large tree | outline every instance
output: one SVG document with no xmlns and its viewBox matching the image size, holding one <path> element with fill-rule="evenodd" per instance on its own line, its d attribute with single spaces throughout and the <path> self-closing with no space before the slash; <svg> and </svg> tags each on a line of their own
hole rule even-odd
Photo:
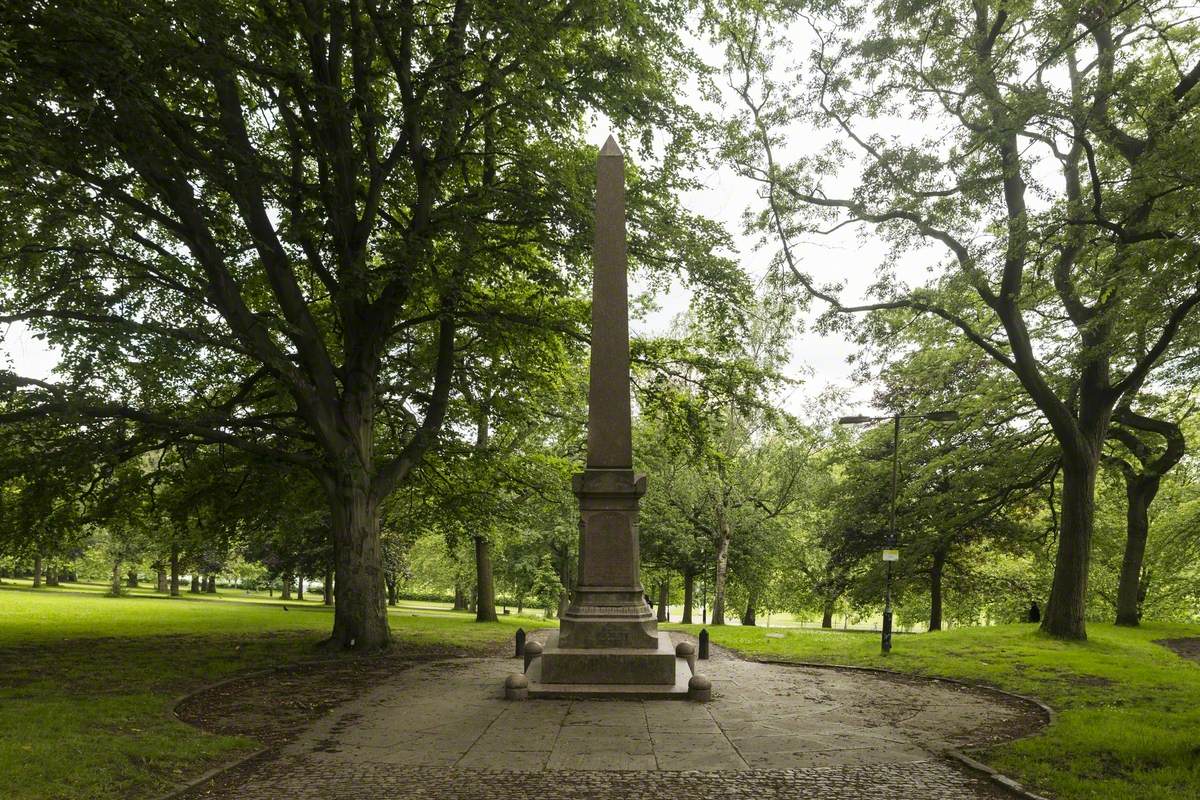
<svg viewBox="0 0 1200 800">
<path fill-rule="evenodd" d="M 729 46 L 731 84 L 744 112 L 731 126 L 730 156 L 743 175 L 762 186 L 761 228 L 781 244 L 780 273 L 834 309 L 834 317 L 887 308 L 937 316 L 1014 375 L 1047 422 L 1062 452 L 1062 506 L 1054 578 L 1042 628 L 1055 636 L 1083 639 L 1096 477 L 1113 410 L 1129 401 L 1156 368 L 1173 357 L 1180 330 L 1193 323 L 1200 300 L 1200 230 L 1194 210 L 1199 201 L 1200 41 L 1188 5 L 1169 0 L 1019 4 L 989 0 L 884 1 L 880 3 L 838 2 L 797 14 L 806 3 L 769 3 L 750 14 L 728 14 L 720 31 Z M 855 226 L 880 234 L 895 247 L 879 266 L 868 301 L 847 300 L 842 286 L 813 279 L 798 255 L 800 236 L 833 233 Z M 813 44 L 812 57 L 801 64 L 775 62 L 780 23 Z M 901 256 L 916 251 L 936 275 L 925 286 L 909 287 L 895 269 Z M 786 151 L 796 123 L 829 142 L 791 160 Z"/>
<path fill-rule="evenodd" d="M 331 645 L 374 648 L 389 642 L 379 532 L 379 506 L 435 445 L 444 426 L 463 343 L 513 327 L 560 327 L 560 303 L 583 290 L 594 150 L 583 142 L 587 121 L 597 111 L 651 147 L 653 130 L 668 130 L 657 142 L 665 169 L 645 169 L 631 181 L 632 255 L 652 254 L 654 265 L 673 267 L 703 251 L 672 199 L 692 118 L 674 100 L 691 57 L 677 34 L 687 9 L 655 0 L 563 0 L 545 3 L 384 0 L 183 0 L 83 0 L 7 7 L 0 17 L 4 79 L 0 87 L 0 221 L 6 232 L 0 318 L 25 321 L 59 347 L 64 357 L 55 382 L 5 375 L 15 389 L 4 421 L 54 412 L 132 421 L 147 428 L 230 445 L 313 472 L 328 499 L 337 561 L 337 603 Z"/>
</svg>

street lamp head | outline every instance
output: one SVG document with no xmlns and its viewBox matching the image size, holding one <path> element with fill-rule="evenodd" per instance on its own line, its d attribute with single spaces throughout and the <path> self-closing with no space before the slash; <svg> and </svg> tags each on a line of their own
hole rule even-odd
<svg viewBox="0 0 1200 800">
<path fill-rule="evenodd" d="M 957 421 L 960 417 L 959 413 L 954 410 L 944 410 L 940 411 L 930 412 L 923 415 L 926 420 L 938 422 L 948 422 Z"/>
<path fill-rule="evenodd" d="M 859 415 L 855 415 L 851 416 L 846 416 L 838 418 L 838 424 L 861 424 L 874 421 L 875 418 Z"/>
</svg>

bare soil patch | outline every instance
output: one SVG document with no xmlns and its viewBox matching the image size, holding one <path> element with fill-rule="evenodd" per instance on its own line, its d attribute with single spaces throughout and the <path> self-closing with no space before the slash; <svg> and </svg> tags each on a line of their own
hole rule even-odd
<svg viewBox="0 0 1200 800">
<path fill-rule="evenodd" d="M 470 656 L 497 655 L 511 647 L 506 642 L 484 651 L 467 652 L 457 648 L 434 646 L 398 646 L 383 655 L 328 659 L 281 667 L 266 673 L 257 673 L 222 683 L 188 696 L 175 709 L 176 715 L 185 722 L 212 733 L 247 736 L 273 747 L 286 742 L 331 709 L 357 697 L 397 672 L 421 662 Z"/>
<path fill-rule="evenodd" d="M 1172 639 L 1156 640 L 1155 643 L 1166 647 L 1174 652 L 1183 658 L 1195 661 L 1200 663 L 1200 637 L 1187 637 Z"/>
</svg>

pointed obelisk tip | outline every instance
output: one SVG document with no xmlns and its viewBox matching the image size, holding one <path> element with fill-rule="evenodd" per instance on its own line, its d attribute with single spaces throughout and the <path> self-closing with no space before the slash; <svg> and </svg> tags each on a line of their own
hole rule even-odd
<svg viewBox="0 0 1200 800">
<path fill-rule="evenodd" d="M 623 154 L 619 146 L 614 137 L 610 134 L 600 151 L 600 156 L 622 156 Z"/>
</svg>

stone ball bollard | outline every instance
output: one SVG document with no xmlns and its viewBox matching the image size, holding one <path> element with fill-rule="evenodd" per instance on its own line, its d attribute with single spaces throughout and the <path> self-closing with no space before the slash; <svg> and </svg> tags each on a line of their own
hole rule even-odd
<svg viewBox="0 0 1200 800">
<path fill-rule="evenodd" d="M 520 658 L 524 656 L 524 652 L 526 641 L 526 634 L 523 628 L 518 628 L 515 634 L 515 657 Z"/>
<path fill-rule="evenodd" d="M 682 642 L 676 645 L 675 652 L 677 657 L 686 659 L 690 669 L 694 674 L 696 667 L 696 648 L 690 642 Z"/>
<path fill-rule="evenodd" d="M 543 646 L 537 642 L 526 642 L 524 649 L 524 668 L 527 672 L 533 659 L 540 656 L 543 651 Z"/>
<path fill-rule="evenodd" d="M 514 701 L 522 701 L 528 699 L 528 680 L 524 674 L 511 674 L 506 678 L 505 685 L 505 696 L 507 700 Z"/>
<path fill-rule="evenodd" d="M 697 702 L 709 702 L 712 696 L 711 689 L 711 681 L 706 677 L 698 674 L 692 676 L 688 685 L 688 699 Z"/>
</svg>

